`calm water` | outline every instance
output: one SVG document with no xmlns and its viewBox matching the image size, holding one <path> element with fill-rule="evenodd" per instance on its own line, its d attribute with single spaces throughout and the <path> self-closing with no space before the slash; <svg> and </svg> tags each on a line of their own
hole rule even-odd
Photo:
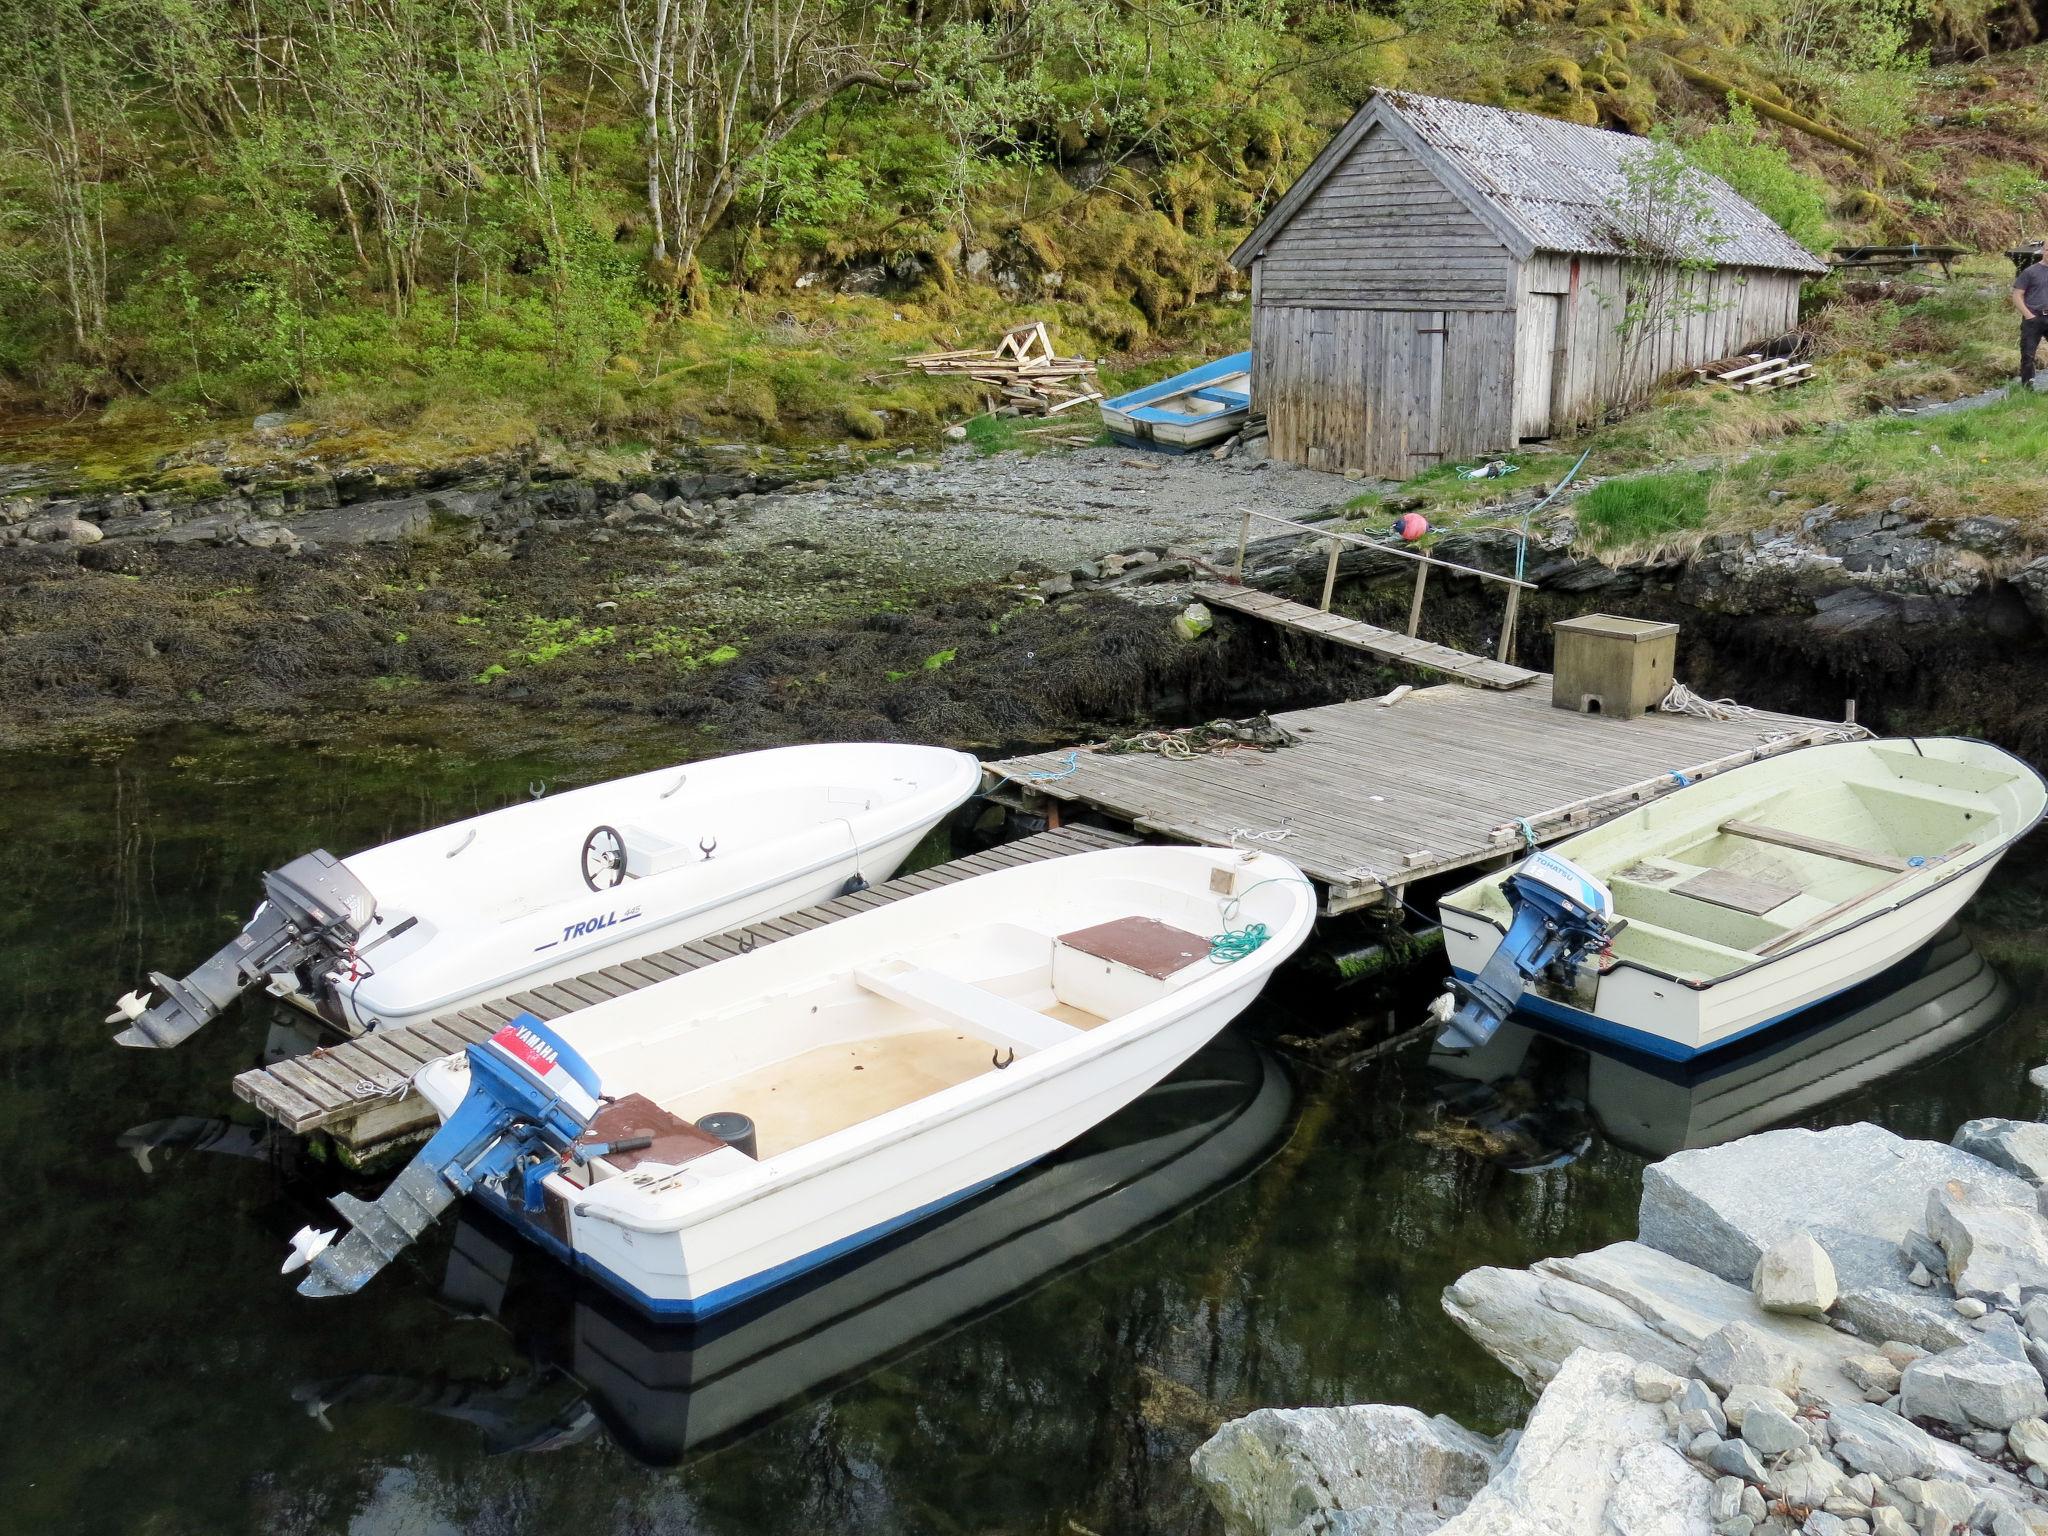
<svg viewBox="0 0 2048 1536">
<path fill-rule="evenodd" d="M 313 1304 L 277 1275 L 287 1239 L 337 1183 L 327 1168 L 270 1143 L 227 1085 L 262 1047 L 256 1010 L 232 1014 L 174 1053 L 120 1051 L 100 1018 L 151 965 L 180 971 L 212 951 L 246 912 L 262 869 L 315 844 L 345 851 L 508 801 L 535 779 L 570 786 L 685 754 L 645 737 L 609 755 L 480 761 L 422 749 L 335 753 L 161 740 L 103 757 L 0 760 L 6 905 L 0 912 L 0 1141 L 17 1190 L 8 1203 L 0 1530 L 31 1532 L 817 1532 L 1143 1532 L 1214 1528 L 1185 1460 L 1217 1417 L 1268 1404 L 1397 1400 L 1494 1429 L 1521 1417 L 1521 1390 L 1441 1315 L 1438 1292 L 1472 1264 L 1517 1264 L 1631 1235 L 1643 1155 L 1726 1131 L 1865 1118 L 1941 1137 L 1968 1114 L 2036 1112 L 2024 1070 L 2048 1057 L 2038 938 L 2042 904 L 2021 858 L 1915 985 L 1778 1056 L 1690 1088 L 1506 1037 L 1489 1060 L 1450 1071 L 1416 1047 L 1332 1071 L 1256 1043 L 1419 1009 L 1428 978 L 1394 994 L 1285 988 L 1185 1074 L 1049 1166 L 773 1307 L 700 1335 L 656 1328 L 621 1314 L 479 1221 L 440 1234 L 354 1299 Z M 1866 1031 L 1900 1070 L 1862 1086 L 1850 1030 Z M 1913 1060 L 1928 1028 L 1947 1054 Z"/>
</svg>

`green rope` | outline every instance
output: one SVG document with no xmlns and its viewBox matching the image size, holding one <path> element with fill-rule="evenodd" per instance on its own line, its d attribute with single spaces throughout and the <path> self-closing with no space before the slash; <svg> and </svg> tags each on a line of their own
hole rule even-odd
<svg viewBox="0 0 2048 1536">
<path fill-rule="evenodd" d="M 1239 929 L 1229 929 L 1211 938 L 1210 960 L 1214 963 L 1223 964 L 1233 963 L 1253 953 L 1265 943 L 1270 936 L 1267 924 L 1252 922 Z"/>
</svg>

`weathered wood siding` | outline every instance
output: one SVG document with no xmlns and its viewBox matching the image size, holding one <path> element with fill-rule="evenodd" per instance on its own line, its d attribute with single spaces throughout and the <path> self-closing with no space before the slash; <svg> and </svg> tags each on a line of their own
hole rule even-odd
<svg viewBox="0 0 2048 1536">
<path fill-rule="evenodd" d="M 1626 271 L 1620 258 L 1538 254 L 1518 270 L 1516 311 L 1516 437 L 1553 435 L 1643 397 L 1659 379 L 1718 357 L 1735 354 L 1796 327 L 1801 278 L 1796 274 L 1723 267 L 1686 275 L 1663 323 L 1650 325 L 1635 342 L 1621 333 L 1628 303 Z"/>
<path fill-rule="evenodd" d="M 1404 478 L 1448 461 L 1511 445 L 1514 314 L 1511 310 L 1342 308 L 1276 304 L 1263 287 L 1254 318 L 1253 399 L 1267 417 L 1272 454 L 1283 460 L 1329 469 L 1356 469 L 1375 476 Z"/>
<path fill-rule="evenodd" d="M 1418 160 L 1384 129 L 1374 128 L 1260 255 L 1261 297 L 1268 305 L 1352 308 L 1502 309 L 1512 304 L 1513 261 L 1497 235 L 1476 217 Z"/>
</svg>

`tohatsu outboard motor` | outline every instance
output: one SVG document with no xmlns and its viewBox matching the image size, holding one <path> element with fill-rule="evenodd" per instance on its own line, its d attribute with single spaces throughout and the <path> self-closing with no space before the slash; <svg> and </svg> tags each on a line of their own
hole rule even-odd
<svg viewBox="0 0 2048 1536">
<path fill-rule="evenodd" d="M 578 1146 L 603 1102 L 598 1075 L 569 1045 L 531 1013 L 523 1013 L 484 1042 L 466 1047 L 469 1091 L 430 1140 L 374 1203 L 343 1193 L 330 1201 L 353 1228 L 338 1245 L 333 1232 L 305 1228 L 295 1237 L 283 1270 L 311 1269 L 298 1288 L 306 1296 L 330 1297 L 355 1293 L 425 1231 L 460 1196 L 482 1184 L 496 1191 L 515 1211 L 534 1212 L 544 1207 L 543 1182 L 573 1157 L 587 1158 L 646 1147 L 648 1137 Z"/>
<path fill-rule="evenodd" d="M 213 1019 L 243 992 L 264 983 L 281 992 L 318 990 L 324 974 L 349 956 L 378 912 L 374 895 L 340 860 L 321 849 L 294 859 L 264 877 L 265 900 L 237 936 L 182 981 L 152 971 L 150 986 L 163 999 L 149 1006 L 150 991 L 130 992 L 107 1022 L 132 1021 L 115 1039 L 123 1045 L 151 1048 L 176 1046 Z"/>
<path fill-rule="evenodd" d="M 1446 1050 L 1470 1049 L 1486 1042 L 1502 1025 L 1531 985 L 1542 982 L 1569 992 L 1576 987 L 1583 962 L 1603 951 L 1622 925 L 1615 920 L 1612 893 L 1603 882 L 1555 853 L 1537 851 L 1506 879 L 1503 888 L 1513 913 L 1510 926 L 1482 972 L 1468 983 L 1454 979 L 1448 1000 L 1454 1006 L 1436 1044 Z"/>
</svg>

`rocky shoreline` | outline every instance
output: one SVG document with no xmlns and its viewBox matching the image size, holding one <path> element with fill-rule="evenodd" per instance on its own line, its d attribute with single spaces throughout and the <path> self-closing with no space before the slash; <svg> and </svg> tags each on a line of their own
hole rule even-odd
<svg viewBox="0 0 2048 1536">
<path fill-rule="evenodd" d="M 1645 1170 L 1636 1240 L 1519 1269 L 1473 1269 L 1444 1291 L 1445 1312 L 1538 1395 L 1526 1427 L 1494 1441 L 1403 1407 L 1262 1410 L 1226 1425 L 1194 1454 L 1192 1466 L 1232 1536 L 1522 1536 L 2030 1536 L 2048 1534 L 2048 1125 L 1983 1119 L 1960 1127 L 1951 1146 L 1905 1139 L 1869 1124 L 1771 1132 L 1666 1158 Z"/>
</svg>

